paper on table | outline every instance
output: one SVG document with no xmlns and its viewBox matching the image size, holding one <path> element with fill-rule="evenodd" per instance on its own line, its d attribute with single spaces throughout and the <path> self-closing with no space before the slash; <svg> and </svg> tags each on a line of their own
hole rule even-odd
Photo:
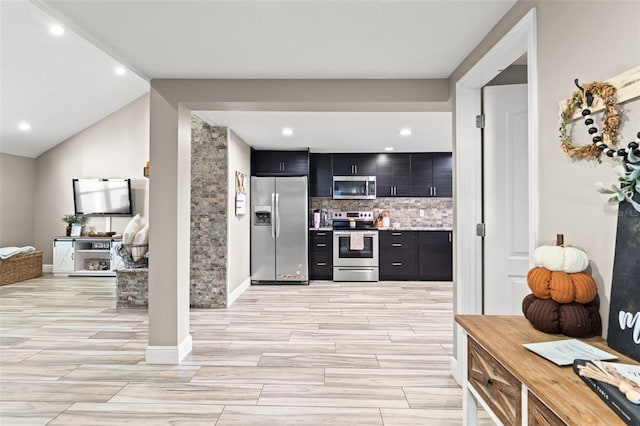
<svg viewBox="0 0 640 426">
<path fill-rule="evenodd" d="M 522 344 L 524 347 L 551 361 L 560 366 L 571 365 L 573 364 L 574 359 L 597 360 L 610 360 L 617 359 L 618 357 L 581 341 L 576 339 L 568 339 L 564 340 L 547 342 Z"/>
<path fill-rule="evenodd" d="M 621 374 L 627 378 L 639 384 L 640 384 L 640 365 L 625 364 L 615 363 L 605 363 L 606 365 L 611 366 L 617 370 Z"/>
</svg>

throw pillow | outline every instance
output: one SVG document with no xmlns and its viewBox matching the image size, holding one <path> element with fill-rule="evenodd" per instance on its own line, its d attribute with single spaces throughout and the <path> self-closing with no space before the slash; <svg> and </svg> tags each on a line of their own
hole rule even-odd
<svg viewBox="0 0 640 426">
<path fill-rule="evenodd" d="M 148 232 L 149 228 L 147 223 L 140 231 L 138 231 L 134 238 L 133 242 L 134 250 L 132 250 L 132 256 L 134 261 L 137 261 L 142 258 L 147 251 L 148 237 Z M 140 245 L 142 247 L 136 247 Z"/>
<path fill-rule="evenodd" d="M 136 214 L 132 220 L 126 226 L 122 236 L 122 244 L 132 244 L 136 235 L 142 227 L 142 221 L 140 215 Z"/>
</svg>

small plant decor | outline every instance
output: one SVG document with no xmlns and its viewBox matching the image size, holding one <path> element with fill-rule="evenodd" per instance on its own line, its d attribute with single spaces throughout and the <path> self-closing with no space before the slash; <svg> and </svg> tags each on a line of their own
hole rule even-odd
<svg viewBox="0 0 640 426">
<path fill-rule="evenodd" d="M 62 222 L 66 223 L 69 225 L 82 222 L 80 216 L 76 215 L 68 214 L 62 217 Z"/>
<path fill-rule="evenodd" d="M 640 204 L 634 200 L 634 196 L 640 192 L 640 158 L 631 149 L 626 159 L 623 163 L 615 168 L 618 175 L 618 179 L 620 186 L 612 183 L 611 189 L 607 188 L 601 183 L 596 184 L 598 191 L 605 194 L 613 194 L 613 196 L 608 200 L 609 204 L 616 204 L 625 201 L 629 202 L 636 211 L 640 212 Z"/>
</svg>

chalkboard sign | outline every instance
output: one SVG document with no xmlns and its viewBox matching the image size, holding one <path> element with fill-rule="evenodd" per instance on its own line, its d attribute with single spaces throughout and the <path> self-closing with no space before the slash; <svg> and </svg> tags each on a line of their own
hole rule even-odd
<svg viewBox="0 0 640 426">
<path fill-rule="evenodd" d="M 630 203 L 622 202 L 619 206 L 614 264 L 607 340 L 610 347 L 640 362 L 640 212 L 636 211 Z M 640 197 L 637 193 L 634 201 L 640 201 Z"/>
</svg>

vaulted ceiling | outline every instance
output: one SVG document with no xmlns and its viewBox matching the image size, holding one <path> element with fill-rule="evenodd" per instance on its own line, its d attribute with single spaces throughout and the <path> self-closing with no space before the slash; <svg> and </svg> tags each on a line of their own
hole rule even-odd
<svg viewBox="0 0 640 426">
<path fill-rule="evenodd" d="M 325 78 L 370 79 L 446 78 L 511 7 L 516 0 L 381 0 L 223 1 L 213 0 L 117 1 L 41 0 L 41 1 L 0 1 L 1 29 L 1 152 L 30 157 L 35 157 L 148 91 L 150 78 L 225 78 L 290 79 Z M 353 115 L 306 113 L 305 117 L 288 115 L 286 111 L 257 118 L 256 113 L 208 112 L 205 118 L 213 124 L 233 123 L 234 130 L 246 139 L 250 128 L 259 122 L 275 128 L 274 138 L 281 138 L 279 131 L 288 117 L 300 124 L 294 136 L 311 135 L 314 118 L 335 129 L 352 134 L 355 127 L 386 123 L 389 128 L 354 136 L 354 141 L 370 141 L 382 132 L 396 136 L 400 126 L 414 127 L 416 131 L 402 142 L 429 151 L 428 139 L 421 139 L 420 123 L 439 134 L 438 123 L 442 123 L 444 138 L 450 138 L 450 114 L 443 120 L 434 120 L 439 113 L 413 113 L 400 118 L 385 114 Z M 65 29 L 63 35 L 50 34 L 50 26 L 57 23 Z M 17 130 L 21 121 L 30 122 L 31 130 Z M 125 75 L 116 75 L 114 71 L 120 65 L 126 69 Z M 270 142 L 262 140 L 246 142 L 258 145 Z M 313 143 L 297 140 L 302 147 Z"/>
</svg>

